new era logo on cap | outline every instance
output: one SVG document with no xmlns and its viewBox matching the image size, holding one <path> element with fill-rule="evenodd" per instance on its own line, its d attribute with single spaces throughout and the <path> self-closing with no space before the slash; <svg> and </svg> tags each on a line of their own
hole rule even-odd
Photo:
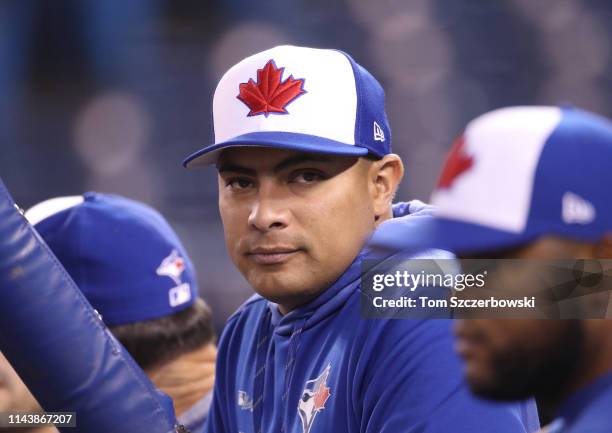
<svg viewBox="0 0 612 433">
<path fill-rule="evenodd" d="M 570 224 L 574 223 L 581 224 L 586 224 L 590 223 L 595 219 L 596 213 L 594 206 L 590 202 L 571 192 L 566 192 L 562 198 L 562 218 L 565 223 Z"/>
<path fill-rule="evenodd" d="M 384 142 L 385 140 L 385 135 L 383 130 L 380 126 L 375 120 L 373 124 L 374 130 L 374 140 Z"/>
<path fill-rule="evenodd" d="M 214 163 L 221 150 L 233 146 L 261 146 L 330 154 L 363 156 L 369 153 L 381 157 L 391 152 L 390 131 L 384 108 L 384 92 L 374 77 L 345 53 L 335 50 L 288 46 L 279 46 L 244 59 L 227 71 L 218 84 L 213 99 L 214 143 L 189 156 L 183 163 L 187 166 L 199 166 Z"/>
</svg>

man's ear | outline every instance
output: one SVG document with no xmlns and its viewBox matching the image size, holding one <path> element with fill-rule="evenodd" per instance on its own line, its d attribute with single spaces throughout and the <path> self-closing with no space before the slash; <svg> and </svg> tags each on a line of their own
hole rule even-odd
<svg viewBox="0 0 612 433">
<path fill-rule="evenodd" d="M 595 246 L 594 253 L 595 258 L 602 259 L 612 259 L 612 231 L 604 235 L 598 242 Z"/>
<path fill-rule="evenodd" d="M 370 188 L 373 200 L 373 208 L 376 220 L 378 220 L 382 217 L 387 216 L 391 217 L 391 206 L 393 199 L 404 173 L 404 167 L 401 158 L 395 154 L 388 154 L 381 159 L 373 162 L 370 168 Z"/>
</svg>

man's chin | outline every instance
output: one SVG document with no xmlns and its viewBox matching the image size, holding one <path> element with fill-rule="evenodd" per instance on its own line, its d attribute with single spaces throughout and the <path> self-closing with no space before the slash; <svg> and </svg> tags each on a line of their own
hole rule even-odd
<svg viewBox="0 0 612 433">
<path fill-rule="evenodd" d="M 479 397 L 486 399 L 498 401 L 512 401 L 523 400 L 529 398 L 533 395 L 533 390 L 529 389 L 528 384 L 520 380 L 508 381 L 503 381 L 496 378 L 473 375 L 467 375 L 466 379 L 472 392 Z"/>
<path fill-rule="evenodd" d="M 292 284 L 288 278 L 281 279 L 280 281 L 274 278 L 266 278 L 255 281 L 249 280 L 249 283 L 256 293 L 270 301 L 285 307 L 285 310 L 291 310 L 306 304 L 316 298 L 322 292 L 311 289 L 300 284 Z"/>
<path fill-rule="evenodd" d="M 254 290 L 261 296 L 274 303 L 284 306 L 290 310 L 306 304 L 316 297 L 319 294 L 313 294 L 304 289 L 286 288 L 288 287 L 277 288 L 279 287 L 271 288 L 268 286 L 263 287 L 254 287 Z"/>
</svg>

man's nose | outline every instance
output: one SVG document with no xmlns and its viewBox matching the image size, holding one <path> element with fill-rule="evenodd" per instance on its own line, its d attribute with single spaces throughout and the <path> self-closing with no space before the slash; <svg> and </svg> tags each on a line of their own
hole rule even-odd
<svg viewBox="0 0 612 433">
<path fill-rule="evenodd" d="M 249 217 L 249 224 L 258 230 L 264 232 L 275 229 L 282 229 L 288 226 L 290 217 L 290 212 L 288 204 L 288 198 L 283 192 L 283 188 L 273 182 L 262 182 L 259 187 L 257 197 L 253 203 Z"/>
</svg>

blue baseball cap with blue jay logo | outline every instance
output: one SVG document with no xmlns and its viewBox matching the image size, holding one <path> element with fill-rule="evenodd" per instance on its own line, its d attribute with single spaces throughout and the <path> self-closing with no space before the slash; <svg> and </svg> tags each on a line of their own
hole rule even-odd
<svg viewBox="0 0 612 433">
<path fill-rule="evenodd" d="M 143 204 L 120 196 L 89 192 L 80 196 L 59 197 L 39 203 L 26 212 L 26 216 L 68 272 L 90 303 L 102 316 L 104 322 L 109 326 L 119 325 L 160 318 L 184 310 L 196 301 L 198 293 L 197 283 L 194 268 L 183 246 L 175 233 L 163 217 L 155 210 Z"/>
</svg>

